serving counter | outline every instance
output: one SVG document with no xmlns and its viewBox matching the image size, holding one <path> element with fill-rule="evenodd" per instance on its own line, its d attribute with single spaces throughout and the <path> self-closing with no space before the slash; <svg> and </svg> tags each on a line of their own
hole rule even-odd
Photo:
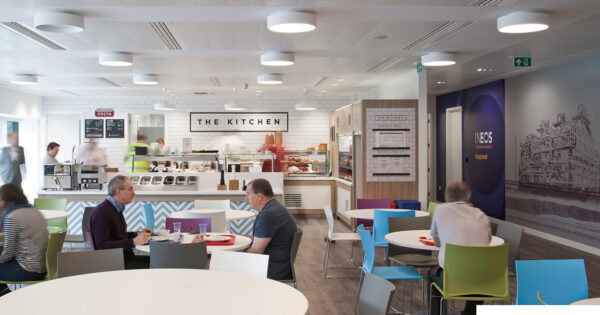
<svg viewBox="0 0 600 315">
<path fill-rule="evenodd" d="M 221 200 L 226 199 L 231 201 L 231 209 L 253 211 L 245 200 L 245 191 L 241 190 L 243 180 L 248 181 L 258 178 L 265 178 L 271 183 L 276 199 L 284 204 L 283 173 L 272 172 L 274 173 L 236 173 L 236 179 L 240 180 L 240 190 L 217 190 L 216 186 L 220 181 L 220 174 L 216 173 L 126 173 L 120 174 L 128 177 L 137 176 L 192 176 L 197 177 L 197 181 L 192 188 L 175 185 L 142 185 L 134 184 L 135 196 L 133 202 L 125 207 L 124 214 L 129 231 L 137 231 L 144 227 L 145 220 L 143 214 L 143 207 L 147 204 L 151 204 L 155 214 L 155 228 L 163 228 L 167 216 L 173 212 L 194 209 L 194 200 Z M 107 189 L 102 190 L 86 190 L 42 191 L 38 192 L 38 198 L 67 199 L 68 225 L 68 234 L 81 234 L 81 222 L 85 207 L 94 207 L 107 197 Z M 232 233 L 242 235 L 252 234 L 253 219 L 232 221 L 230 226 Z M 225 183 L 227 184 L 232 177 L 232 173 L 225 173 Z M 118 174 L 108 175 L 108 180 Z"/>
</svg>

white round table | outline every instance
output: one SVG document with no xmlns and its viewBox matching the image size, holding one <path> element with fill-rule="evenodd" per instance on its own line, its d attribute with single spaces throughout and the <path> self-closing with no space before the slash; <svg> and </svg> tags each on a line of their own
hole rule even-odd
<svg viewBox="0 0 600 315">
<path fill-rule="evenodd" d="M 402 231 L 390 233 L 385 236 L 386 241 L 391 244 L 408 248 L 438 251 L 441 249 L 436 246 L 431 246 L 421 243 L 419 237 L 425 236 L 429 237 L 430 230 L 405 230 L 407 231 Z M 492 239 L 489 246 L 494 246 L 501 245 L 505 242 L 503 239 L 492 235 Z"/>
<path fill-rule="evenodd" d="M 58 313 L 62 315 L 129 314 L 159 315 L 172 314 L 261 314 L 265 315 L 276 314 L 305 314 L 308 309 L 308 301 L 302 293 L 291 286 L 277 281 L 245 274 L 195 269 L 142 269 L 94 273 L 62 278 L 44 282 L 17 290 L 0 298 L 0 308 L 4 313 L 12 315 Z"/>
<path fill-rule="evenodd" d="M 600 305 L 600 298 L 589 298 L 587 299 L 586 299 L 574 302 L 569 305 Z"/>
<path fill-rule="evenodd" d="M 45 210 L 41 209 L 40 211 L 47 221 L 48 220 L 52 220 L 63 219 L 68 217 L 68 213 L 66 211 L 52 210 Z"/>
<path fill-rule="evenodd" d="M 360 209 L 356 210 L 352 210 L 346 211 L 344 213 L 348 216 L 352 218 L 361 219 L 371 219 L 371 221 L 374 217 L 374 210 L 376 209 Z M 428 216 L 430 215 L 427 211 L 414 210 L 416 215 L 414 216 L 419 217 Z M 402 212 L 409 211 L 413 211 L 413 210 L 401 209 L 389 209 L 377 208 L 378 210 Z"/>
<path fill-rule="evenodd" d="M 235 235 L 235 240 L 233 245 L 207 245 L 207 252 L 209 255 L 213 251 L 221 250 L 236 251 L 241 251 L 246 249 L 250 247 L 252 241 L 249 237 L 239 235 Z M 134 248 L 140 251 L 147 253 L 149 253 L 150 249 L 149 245 L 139 245 Z M 225 234 L 232 235 L 227 233 L 206 233 L 209 234 Z"/>
<path fill-rule="evenodd" d="M 251 211 L 238 210 L 230 209 L 225 210 L 226 221 L 240 220 L 249 219 L 255 217 L 257 214 Z M 185 216 L 184 212 L 200 213 L 202 212 L 207 213 L 219 211 L 222 211 L 222 209 L 218 210 L 217 209 L 213 210 L 209 209 L 210 210 L 202 209 L 192 209 L 190 210 L 180 211 L 169 214 L 169 217 L 174 218 L 184 218 Z"/>
</svg>

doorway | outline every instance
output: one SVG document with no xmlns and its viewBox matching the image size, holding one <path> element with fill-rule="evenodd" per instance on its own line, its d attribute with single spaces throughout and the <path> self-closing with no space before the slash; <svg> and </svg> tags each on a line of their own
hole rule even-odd
<svg viewBox="0 0 600 315">
<path fill-rule="evenodd" d="M 446 186 L 454 182 L 459 182 L 463 180 L 462 175 L 462 107 L 459 106 L 446 109 L 446 182 Z"/>
</svg>

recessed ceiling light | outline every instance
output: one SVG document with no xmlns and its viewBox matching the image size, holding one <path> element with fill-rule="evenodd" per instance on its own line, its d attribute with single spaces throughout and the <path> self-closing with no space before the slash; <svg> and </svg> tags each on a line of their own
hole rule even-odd
<svg viewBox="0 0 600 315">
<path fill-rule="evenodd" d="M 110 53 L 104 53 L 100 54 L 98 58 L 99 64 L 107 66 L 115 66 L 119 67 L 126 66 L 130 66 L 133 64 L 133 60 L 132 55 L 128 53 L 116 52 L 112 52 Z"/>
<path fill-rule="evenodd" d="M 257 90 L 254 92 L 258 93 L 262 93 L 264 91 L 260 90 Z"/>
<path fill-rule="evenodd" d="M 446 84 L 446 82 L 444 81 L 437 81 L 437 84 L 440 85 Z"/>
<path fill-rule="evenodd" d="M 334 83 L 330 85 L 333 87 L 335 87 L 339 85 L 340 84 Z"/>
<path fill-rule="evenodd" d="M 158 75 L 148 74 L 139 74 L 133 76 L 133 82 L 134 84 L 145 85 L 155 85 L 159 83 L 159 80 Z"/>
<path fill-rule="evenodd" d="M 375 40 L 380 40 L 385 39 L 388 37 L 385 35 L 372 35 L 368 36 L 368 39 Z"/>
<path fill-rule="evenodd" d="M 36 29 L 43 31 L 59 33 L 75 33 L 83 31 L 84 27 L 84 19 L 81 15 L 59 12 L 38 12 L 34 17 L 34 25 Z"/>
<path fill-rule="evenodd" d="M 298 110 L 306 111 L 311 110 L 316 110 L 316 104 L 310 103 L 298 103 L 296 104 L 295 105 L 295 109 Z"/>
<path fill-rule="evenodd" d="M 13 75 L 10 81 L 12 84 L 19 85 L 36 85 L 37 83 L 37 77 L 36 75 L 26 74 L 16 74 L 18 75 Z"/>
<path fill-rule="evenodd" d="M 497 28 L 499 32 L 508 33 L 526 33 L 542 31 L 549 28 L 549 15 L 545 13 L 525 11 L 516 11 L 518 12 L 513 12 L 498 18 L 497 21 Z"/>
<path fill-rule="evenodd" d="M 283 83 L 283 78 L 282 74 L 274 73 L 266 73 L 262 74 L 257 75 L 257 83 L 270 85 L 281 84 Z"/>
<path fill-rule="evenodd" d="M 446 66 L 453 65 L 457 62 L 454 59 L 454 54 L 447 53 L 441 52 L 431 52 L 421 57 L 421 62 L 423 66 Z"/>
<path fill-rule="evenodd" d="M 267 25 L 269 30 L 273 32 L 286 33 L 298 33 L 311 31 L 316 28 L 316 18 L 315 14 L 309 12 L 295 11 L 282 11 L 271 14 L 267 17 Z"/>
<path fill-rule="evenodd" d="M 342 78 L 341 78 L 336 80 L 339 82 L 343 82 L 346 80 Z"/>
<path fill-rule="evenodd" d="M 164 102 L 154 103 L 154 109 L 156 110 L 171 111 L 176 110 L 176 105 L 177 104 Z"/>
<path fill-rule="evenodd" d="M 246 110 L 246 107 L 244 105 L 236 103 L 226 103 L 224 106 L 225 110 L 228 111 L 242 111 Z"/>
<path fill-rule="evenodd" d="M 261 64 L 267 66 L 284 66 L 293 65 L 295 62 L 295 58 L 294 54 L 290 53 L 282 52 L 268 52 L 261 55 L 260 60 Z"/>
<path fill-rule="evenodd" d="M 327 91 L 325 90 L 321 90 L 321 93 L 327 93 Z"/>
</svg>

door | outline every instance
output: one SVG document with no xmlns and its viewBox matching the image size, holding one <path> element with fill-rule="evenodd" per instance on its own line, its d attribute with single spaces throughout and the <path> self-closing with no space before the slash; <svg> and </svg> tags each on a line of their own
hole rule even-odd
<svg viewBox="0 0 600 315">
<path fill-rule="evenodd" d="M 59 152 L 56 158 L 59 162 L 72 161 L 72 155 L 74 147 L 80 144 L 80 132 L 81 128 L 80 126 L 81 116 L 78 114 L 47 114 L 46 133 L 46 145 L 50 142 L 55 142 L 60 145 Z"/>
<path fill-rule="evenodd" d="M 454 182 L 459 182 L 463 180 L 462 177 L 462 107 L 459 106 L 446 109 L 446 186 Z"/>
</svg>

